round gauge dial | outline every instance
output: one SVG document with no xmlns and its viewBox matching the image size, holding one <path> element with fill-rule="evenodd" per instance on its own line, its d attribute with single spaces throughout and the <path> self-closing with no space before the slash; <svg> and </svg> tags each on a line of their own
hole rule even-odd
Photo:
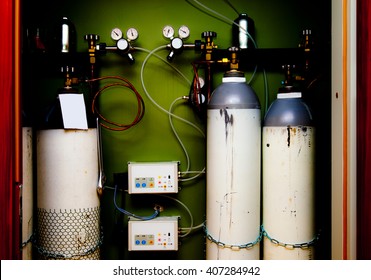
<svg viewBox="0 0 371 280">
<path fill-rule="evenodd" d="M 122 38 L 122 33 L 121 29 L 117 28 L 113 28 L 115 29 L 112 29 L 111 34 L 111 38 L 116 41 Z"/>
<path fill-rule="evenodd" d="M 168 25 L 166 25 L 163 29 L 163 36 L 166 38 L 172 38 L 174 35 L 174 28 L 172 26 Z"/>
<path fill-rule="evenodd" d="M 173 38 L 171 41 L 171 46 L 174 50 L 178 50 L 182 48 L 183 47 L 183 43 L 182 39 L 175 37 L 177 38 Z"/>
<path fill-rule="evenodd" d="M 123 38 L 122 38 L 118 40 L 117 43 L 117 48 L 122 51 L 124 51 L 128 50 L 129 46 L 129 44 L 127 40 Z"/>
<path fill-rule="evenodd" d="M 190 30 L 187 26 L 183 25 L 179 28 L 178 34 L 179 32 L 179 37 L 183 39 L 188 38 L 190 34 Z"/>
<path fill-rule="evenodd" d="M 126 34 L 128 39 L 132 41 L 137 39 L 139 35 L 138 31 L 136 31 L 138 30 L 134 28 L 130 28 L 128 29 Z"/>
</svg>

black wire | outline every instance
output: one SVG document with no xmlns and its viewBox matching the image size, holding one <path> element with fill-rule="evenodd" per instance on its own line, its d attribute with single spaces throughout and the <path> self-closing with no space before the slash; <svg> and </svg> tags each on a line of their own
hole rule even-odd
<svg viewBox="0 0 371 280">
<path fill-rule="evenodd" d="M 236 8 L 227 0 L 223 0 L 237 13 L 238 16 L 240 14 Z"/>
</svg>

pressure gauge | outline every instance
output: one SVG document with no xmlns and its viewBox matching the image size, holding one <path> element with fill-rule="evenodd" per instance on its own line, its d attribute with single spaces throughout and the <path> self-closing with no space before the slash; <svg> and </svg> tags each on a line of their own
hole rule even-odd
<svg viewBox="0 0 371 280">
<path fill-rule="evenodd" d="M 134 28 L 129 28 L 127 31 L 126 35 L 127 35 L 128 40 L 133 41 L 137 39 L 139 35 L 138 31 Z"/>
<path fill-rule="evenodd" d="M 179 29 L 178 33 L 180 38 L 184 39 L 189 37 L 190 33 L 190 31 L 188 27 L 184 25 L 182 25 Z"/>
<path fill-rule="evenodd" d="M 111 38 L 116 41 L 122 38 L 122 33 L 121 29 L 117 28 L 113 28 L 115 29 L 112 29 L 111 34 Z"/>
<path fill-rule="evenodd" d="M 126 39 L 122 38 L 118 40 L 117 43 L 117 48 L 122 51 L 127 51 L 129 48 L 130 47 L 128 41 Z"/>
<path fill-rule="evenodd" d="M 163 29 L 163 34 L 165 38 L 172 38 L 174 35 L 174 28 L 172 26 L 168 25 L 166 25 Z"/>
</svg>

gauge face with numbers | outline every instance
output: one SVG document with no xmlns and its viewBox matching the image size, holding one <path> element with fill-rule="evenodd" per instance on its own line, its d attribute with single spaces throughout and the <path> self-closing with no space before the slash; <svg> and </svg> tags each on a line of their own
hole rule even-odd
<svg viewBox="0 0 371 280">
<path fill-rule="evenodd" d="M 190 34 L 190 30 L 187 26 L 183 25 L 179 28 L 178 34 L 179 32 L 179 37 L 183 39 L 188 38 Z"/>
<path fill-rule="evenodd" d="M 172 26 L 168 25 L 166 25 L 163 29 L 163 36 L 166 38 L 172 38 L 174 35 L 174 28 Z"/>
<path fill-rule="evenodd" d="M 126 35 L 127 35 L 128 40 L 133 41 L 137 39 L 139 35 L 138 31 L 136 30 L 138 29 L 133 28 L 129 28 L 127 31 Z"/>
<path fill-rule="evenodd" d="M 113 28 L 115 29 L 112 29 L 111 34 L 111 38 L 116 41 L 122 38 L 122 33 L 121 29 L 117 28 Z"/>
</svg>

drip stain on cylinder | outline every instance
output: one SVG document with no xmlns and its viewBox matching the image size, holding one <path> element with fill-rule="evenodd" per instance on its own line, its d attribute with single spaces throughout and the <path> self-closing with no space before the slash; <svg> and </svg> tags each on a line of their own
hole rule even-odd
<svg viewBox="0 0 371 280">
<path fill-rule="evenodd" d="M 287 126 L 287 134 L 288 132 L 287 141 L 287 146 L 290 147 L 290 140 L 291 142 L 290 137 L 290 126 Z"/>
<path fill-rule="evenodd" d="M 233 114 L 229 115 L 227 109 L 220 109 L 220 116 L 223 116 L 224 113 L 225 127 L 226 140 L 228 137 L 228 125 L 229 123 L 232 127 L 233 125 Z"/>
</svg>

